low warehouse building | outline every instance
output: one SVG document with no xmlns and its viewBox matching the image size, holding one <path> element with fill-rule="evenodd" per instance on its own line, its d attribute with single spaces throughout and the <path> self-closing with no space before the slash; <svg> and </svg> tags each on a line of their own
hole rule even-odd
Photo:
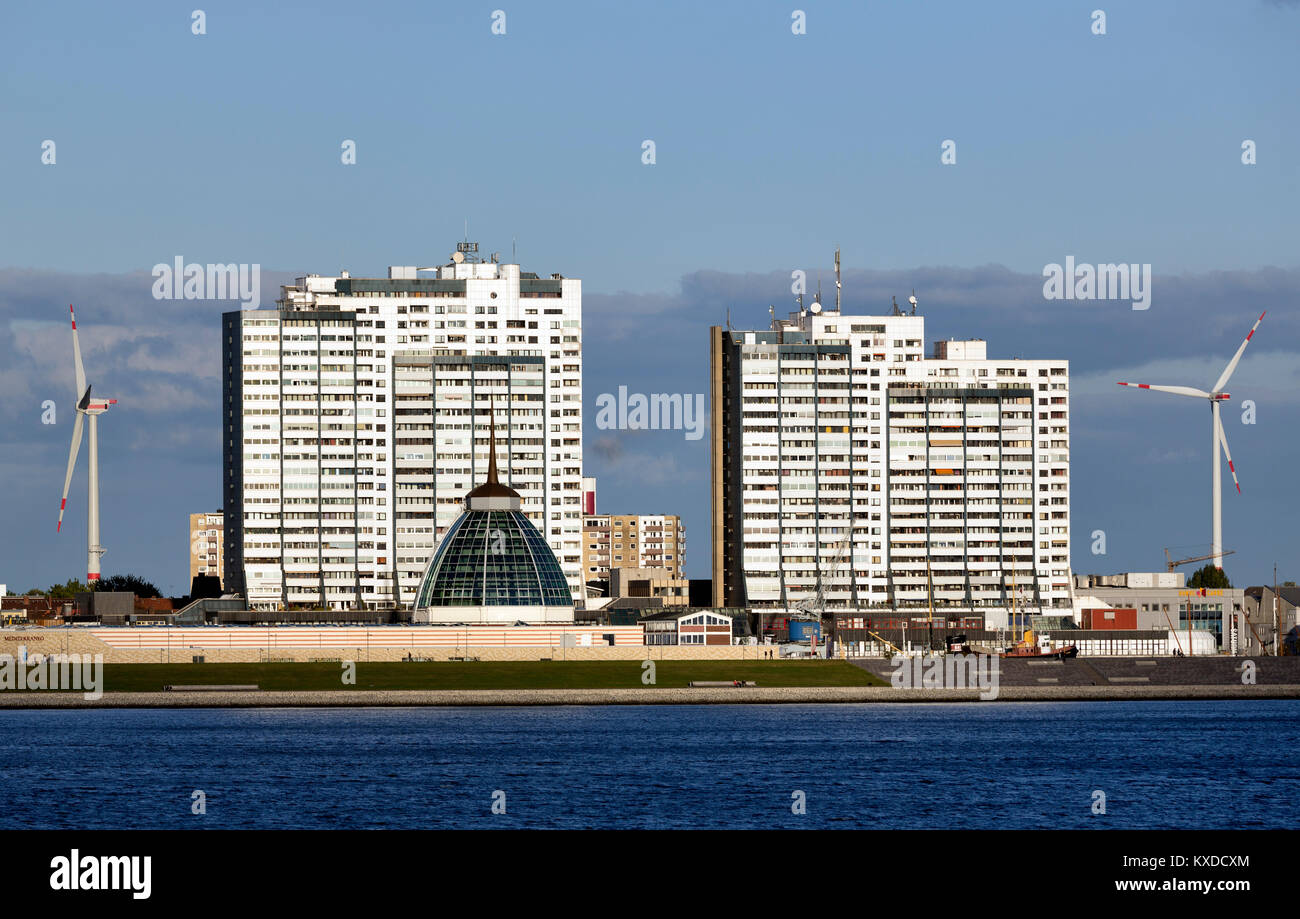
<svg viewBox="0 0 1300 919">
<path fill-rule="evenodd" d="M 735 621 L 731 616 L 709 609 L 664 611 L 645 617 L 641 620 L 645 630 L 645 644 L 650 645 L 732 645 L 735 632 Z"/>
</svg>

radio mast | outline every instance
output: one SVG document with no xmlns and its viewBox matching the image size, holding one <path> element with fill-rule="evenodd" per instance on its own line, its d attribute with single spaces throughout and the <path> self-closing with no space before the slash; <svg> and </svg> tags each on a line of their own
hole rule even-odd
<svg viewBox="0 0 1300 919">
<path fill-rule="evenodd" d="M 838 246 L 835 251 L 834 264 L 836 284 L 836 295 L 835 309 L 838 314 L 841 308 L 841 290 L 842 286 L 841 281 L 840 256 L 840 251 Z"/>
</svg>

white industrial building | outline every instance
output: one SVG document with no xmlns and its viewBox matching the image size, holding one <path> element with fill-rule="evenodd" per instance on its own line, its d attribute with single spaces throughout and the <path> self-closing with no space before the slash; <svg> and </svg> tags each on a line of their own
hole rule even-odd
<svg viewBox="0 0 1300 919">
<path fill-rule="evenodd" d="M 1137 629 L 1167 629 L 1178 634 L 1191 630 L 1209 635 L 1215 646 L 1236 655 L 1254 639 L 1255 646 L 1260 646 L 1262 637 L 1247 616 L 1246 591 L 1240 588 L 1188 588 L 1184 572 L 1130 572 L 1111 575 L 1074 575 L 1075 615 L 1078 620 L 1083 621 L 1083 610 L 1112 608 L 1134 610 Z"/>
<path fill-rule="evenodd" d="M 1070 611 L 1069 542 L 1069 381 L 1067 360 L 988 359 L 983 340 L 938 342 L 932 358 L 926 358 L 924 319 L 919 315 L 849 316 L 817 304 L 759 332 L 714 328 L 711 333 L 714 604 L 779 610 L 814 601 L 820 570 L 826 610 L 925 609 L 929 566 L 936 611 L 979 611 L 992 628 L 1004 623 L 1014 590 L 1018 610 Z"/>
<path fill-rule="evenodd" d="M 581 280 L 554 275 L 545 279 L 496 258 L 478 259 L 476 243 L 460 243 L 450 262 L 437 268 L 391 267 L 386 278 L 308 275 L 285 287 L 275 309 L 234 311 L 224 315 L 224 494 L 227 589 L 244 593 L 253 608 L 304 606 L 330 609 L 408 607 L 438 539 L 461 512 L 464 495 L 487 471 L 490 409 L 499 427 L 501 478 L 520 494 L 522 511 L 542 533 L 558 559 L 575 598 L 582 597 L 582 411 Z"/>
</svg>

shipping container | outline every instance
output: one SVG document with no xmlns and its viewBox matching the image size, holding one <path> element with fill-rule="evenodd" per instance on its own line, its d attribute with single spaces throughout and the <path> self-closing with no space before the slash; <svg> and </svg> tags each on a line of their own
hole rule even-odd
<svg viewBox="0 0 1300 919">
<path fill-rule="evenodd" d="M 789 637 L 790 641 L 804 641 L 809 640 L 813 637 L 820 638 L 820 622 L 812 621 L 807 621 L 791 620 L 789 624 Z"/>
<path fill-rule="evenodd" d="M 1113 608 L 1111 609 L 1083 609 L 1082 629 L 1105 630 L 1132 630 L 1137 629 L 1137 608 Z"/>
</svg>

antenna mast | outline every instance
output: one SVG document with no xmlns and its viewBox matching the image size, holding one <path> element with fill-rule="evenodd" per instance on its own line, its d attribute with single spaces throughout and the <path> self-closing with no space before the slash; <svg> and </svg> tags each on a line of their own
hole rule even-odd
<svg viewBox="0 0 1300 919">
<path fill-rule="evenodd" d="M 836 300 L 835 307 L 837 314 L 841 310 L 841 290 L 842 286 L 841 281 L 840 256 L 840 251 L 838 246 L 835 251 L 834 265 L 835 269 L 836 287 Z"/>
<path fill-rule="evenodd" d="M 1278 590 L 1277 575 L 1277 567 L 1275 562 L 1274 569 L 1273 602 L 1274 608 L 1274 635 L 1273 650 L 1274 656 L 1279 656 L 1279 645 L 1281 640 L 1280 617 L 1280 599 Z"/>
</svg>

